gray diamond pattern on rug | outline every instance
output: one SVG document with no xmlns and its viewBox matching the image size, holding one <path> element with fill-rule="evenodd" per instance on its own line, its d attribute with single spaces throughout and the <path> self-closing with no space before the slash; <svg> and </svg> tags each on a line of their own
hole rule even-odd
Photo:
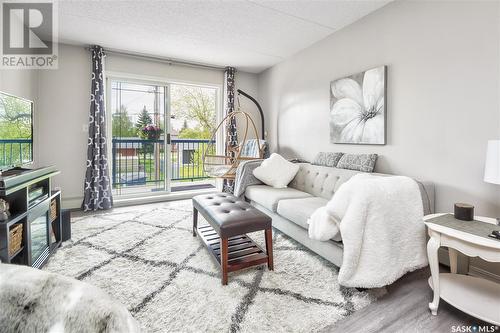
<svg viewBox="0 0 500 333">
<path fill-rule="evenodd" d="M 222 286 L 220 280 L 220 269 L 200 240 L 192 236 L 191 205 L 190 200 L 179 201 L 113 209 L 102 213 L 94 213 L 74 218 L 72 225 L 72 240 L 65 243 L 43 269 L 73 277 L 101 288 L 128 308 L 146 332 L 307 332 L 319 330 L 371 303 L 382 290 L 368 292 L 339 286 L 337 280 L 338 268 L 306 249 L 296 242 L 274 229 L 274 255 L 275 271 L 269 271 L 266 266 L 255 267 L 230 274 L 228 286 Z M 264 242 L 263 231 L 248 235 L 263 246 Z M 207 223 L 201 218 L 199 223 Z"/>
</svg>

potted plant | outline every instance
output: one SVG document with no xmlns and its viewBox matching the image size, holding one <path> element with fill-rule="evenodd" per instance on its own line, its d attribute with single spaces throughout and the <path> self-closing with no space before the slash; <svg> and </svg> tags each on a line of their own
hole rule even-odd
<svg viewBox="0 0 500 333">
<path fill-rule="evenodd" d="M 143 139 L 154 140 L 158 140 L 163 132 L 163 131 L 160 127 L 153 124 L 149 124 L 144 127 L 140 130 L 140 135 Z"/>
</svg>

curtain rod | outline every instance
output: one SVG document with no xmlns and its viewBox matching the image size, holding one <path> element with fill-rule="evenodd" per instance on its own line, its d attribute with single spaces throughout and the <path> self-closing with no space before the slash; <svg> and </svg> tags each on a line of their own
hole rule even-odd
<svg viewBox="0 0 500 333">
<path fill-rule="evenodd" d="M 171 65 L 178 65 L 190 67 L 194 67 L 207 69 L 218 70 L 225 70 L 225 67 L 205 64 L 202 63 L 192 62 L 176 59 L 163 57 L 159 56 L 155 56 L 139 53 L 130 52 L 113 49 L 109 49 L 103 48 L 105 54 L 113 54 L 132 58 L 141 59 L 159 62 L 164 63 Z M 86 50 L 90 50 L 90 47 L 85 47 Z"/>
</svg>

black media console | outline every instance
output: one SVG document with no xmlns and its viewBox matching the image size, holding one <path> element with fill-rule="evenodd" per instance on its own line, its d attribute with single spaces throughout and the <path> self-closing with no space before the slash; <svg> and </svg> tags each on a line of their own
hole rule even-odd
<svg viewBox="0 0 500 333">
<path fill-rule="evenodd" d="M 10 206 L 10 215 L 8 219 L 0 222 L 0 262 L 27 265 L 38 268 L 42 267 L 47 261 L 49 257 L 60 245 L 62 239 L 61 216 L 61 192 L 52 190 L 51 178 L 60 172 L 53 167 L 47 167 L 36 169 L 30 169 L 16 168 L 3 172 L 0 177 L 0 198 L 8 202 Z M 22 239 L 17 233 L 22 231 Z M 20 246 L 13 246 L 18 243 L 21 239 Z"/>
</svg>

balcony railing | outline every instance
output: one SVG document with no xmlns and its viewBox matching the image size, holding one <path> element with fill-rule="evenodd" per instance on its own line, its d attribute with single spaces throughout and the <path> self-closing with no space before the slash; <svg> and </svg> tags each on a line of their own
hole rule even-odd
<svg viewBox="0 0 500 333">
<path fill-rule="evenodd" d="M 32 160 L 32 139 L 0 139 L 0 165 L 5 166 L 18 165 Z"/>
<path fill-rule="evenodd" d="M 113 188 L 119 188 L 123 186 L 144 185 L 154 185 L 162 188 L 165 181 L 165 148 L 163 139 L 153 140 L 112 138 L 112 172 Z M 211 140 L 189 139 L 175 139 L 171 140 L 170 167 L 169 174 L 172 181 L 194 181 L 209 178 L 207 174 L 203 171 L 203 164 L 202 155 Z"/>
</svg>

